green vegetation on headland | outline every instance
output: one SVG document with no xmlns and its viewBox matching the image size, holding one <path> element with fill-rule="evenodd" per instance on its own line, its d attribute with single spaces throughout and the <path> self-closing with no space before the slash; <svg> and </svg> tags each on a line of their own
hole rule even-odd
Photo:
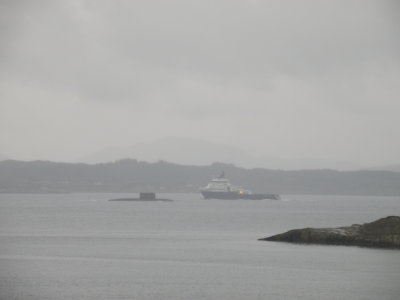
<svg viewBox="0 0 400 300">
<path fill-rule="evenodd" d="M 361 225 L 355 224 L 349 227 L 329 228 L 311 228 L 295 229 L 284 233 L 261 239 L 259 240 L 311 244 L 340 245 L 347 245 L 367 247 L 392 248 L 400 248 L 400 216 L 390 216 L 370 223 L 368 223 Z"/>
<path fill-rule="evenodd" d="M 6 161 L 0 162 L 0 192 L 7 193 L 57 193 L 80 192 L 133 192 L 150 191 L 159 193 L 168 192 L 198 192 L 201 186 L 205 186 L 212 176 L 217 175 L 224 170 L 226 175 L 233 184 L 242 186 L 257 193 L 296 194 L 365 195 L 375 195 L 400 196 L 400 172 L 370 170 L 366 171 L 303 170 L 295 171 L 273 170 L 267 169 L 248 169 L 240 168 L 230 164 L 215 163 L 208 166 L 198 166 L 180 165 L 161 161 L 154 163 L 143 162 L 130 159 L 126 159 L 114 162 L 98 164 L 86 164 L 60 163 L 44 161 L 33 161 L 29 162 L 15 161 Z"/>
</svg>

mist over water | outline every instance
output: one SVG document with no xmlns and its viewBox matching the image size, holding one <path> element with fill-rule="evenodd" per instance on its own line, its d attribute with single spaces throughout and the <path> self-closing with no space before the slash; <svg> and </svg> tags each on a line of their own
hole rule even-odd
<svg viewBox="0 0 400 300">
<path fill-rule="evenodd" d="M 159 1 L 65 1 L 57 0 L 36 2 L 19 0 L 0 2 L 0 88 L 2 97 L 0 103 L 0 156 L 21 160 L 75 161 L 107 149 L 133 148 L 137 145 L 156 143 L 169 137 L 188 138 L 231 147 L 267 160 L 275 168 L 353 168 L 397 164 L 400 145 L 398 137 L 400 101 L 400 57 L 399 6 L 394 0 L 280 1 L 189 1 L 183 0 Z M 238 152 L 242 159 L 228 163 L 253 164 L 253 158 Z M 197 163 L 194 152 L 190 163 Z M 163 147 L 161 153 L 168 151 L 169 147 Z M 146 157 L 129 157 L 142 160 Z"/>
<path fill-rule="evenodd" d="M 400 134 L 400 4 L 395 0 L 278 1 L 186 0 L 119 1 L 99 0 L 1 0 L 0 9 L 0 300 L 101 300 L 126 299 L 149 300 L 167 299 L 272 300 L 296 299 L 313 300 L 400 300 L 400 251 L 352 247 L 306 246 L 256 241 L 261 238 L 295 228 L 343 226 L 371 221 L 391 215 L 400 215 Z M 197 194 L 165 194 L 158 197 L 173 198 L 174 202 L 109 202 L 108 199 L 130 197 L 126 192 L 196 192 L 222 170 L 234 184 L 259 193 L 331 195 L 385 195 L 398 197 L 283 196 L 282 201 L 205 201 Z"/>
<path fill-rule="evenodd" d="M 168 194 L 159 196 L 175 199 L 175 202 L 109 202 L 108 199 L 130 195 L 100 194 L 33 195 L 2 194 L 0 198 L 0 291 L 2 299 L 217 299 L 346 299 L 354 300 L 399 299 L 398 279 L 400 275 L 400 252 L 395 250 L 370 249 L 354 247 L 297 245 L 257 241 L 256 239 L 295 228 L 340 226 L 369 222 L 387 215 L 400 214 L 400 201 L 397 197 L 284 196 L 282 201 L 265 200 L 259 201 L 246 201 L 202 200 L 199 194 Z"/>
</svg>

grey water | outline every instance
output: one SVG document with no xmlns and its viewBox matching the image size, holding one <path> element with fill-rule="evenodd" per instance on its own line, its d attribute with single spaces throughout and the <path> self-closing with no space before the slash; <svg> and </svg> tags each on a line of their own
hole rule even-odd
<svg viewBox="0 0 400 300">
<path fill-rule="evenodd" d="M 341 226 L 368 222 L 390 215 L 400 215 L 400 197 L 295 196 L 290 194 L 280 201 L 272 200 L 253 201 L 245 200 L 204 200 L 197 194 L 164 194 L 163 198 L 174 199 L 174 202 L 109 202 L 108 199 L 133 196 L 126 194 L 51 194 L 39 195 L 17 194 L 0 194 L 0 299 L 84 299 L 222 299 L 308 299 L 340 299 L 353 300 L 400 299 L 400 250 L 367 249 L 358 247 L 301 245 L 256 241 L 260 238 L 295 228 Z"/>
</svg>

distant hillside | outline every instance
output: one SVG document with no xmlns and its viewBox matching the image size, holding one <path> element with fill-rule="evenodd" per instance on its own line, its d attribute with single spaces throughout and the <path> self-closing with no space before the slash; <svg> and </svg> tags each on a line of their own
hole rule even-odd
<svg viewBox="0 0 400 300">
<path fill-rule="evenodd" d="M 259 192 L 287 194 L 316 194 L 349 195 L 393 195 L 400 196 L 400 173 L 385 171 L 353 171 L 343 172 L 328 170 L 283 171 L 279 170 L 257 169 L 243 169 L 233 165 L 216 163 L 208 166 L 192 166 L 180 165 L 164 162 L 150 163 L 127 159 L 111 163 L 90 165 L 86 164 L 74 164 L 43 161 L 24 162 L 18 161 L 6 161 L 0 162 L 0 192 L 7 193 L 16 193 L 20 192 L 33 193 L 60 192 L 133 192 L 146 191 L 169 192 L 198 192 L 199 188 L 205 185 L 212 176 L 219 174 L 223 169 L 232 183 Z"/>
<path fill-rule="evenodd" d="M 79 162 L 97 163 L 101 163 L 119 160 L 123 158 L 139 158 L 144 161 L 155 162 L 162 160 L 180 164 L 193 165 L 205 165 L 210 164 L 216 160 L 221 162 L 228 163 L 235 161 L 240 165 L 250 165 L 256 163 L 256 159 L 244 151 L 239 148 L 220 144 L 217 144 L 201 140 L 188 138 L 165 138 L 165 139 L 153 141 L 154 142 L 136 144 L 130 147 L 111 148 L 107 148 L 88 156 L 81 158 Z"/>
<path fill-rule="evenodd" d="M 76 162 L 91 163 L 101 163 L 115 161 L 124 158 L 136 158 L 144 161 L 153 162 L 161 160 L 187 165 L 209 165 L 216 161 L 230 164 L 233 163 L 238 166 L 246 168 L 262 167 L 262 168 L 291 170 L 304 169 L 330 168 L 344 170 L 352 170 L 364 168 L 362 166 L 345 162 L 312 158 L 283 158 L 267 156 L 262 156 L 258 157 L 251 154 L 238 147 L 215 143 L 198 139 L 188 138 L 167 138 L 147 143 L 141 143 L 128 147 L 112 148 L 107 148 L 87 156 L 81 158 Z"/>
<path fill-rule="evenodd" d="M 396 172 L 400 172 L 400 164 L 396 164 L 398 165 L 389 165 L 381 166 L 370 168 L 370 170 L 384 170 Z"/>
</svg>

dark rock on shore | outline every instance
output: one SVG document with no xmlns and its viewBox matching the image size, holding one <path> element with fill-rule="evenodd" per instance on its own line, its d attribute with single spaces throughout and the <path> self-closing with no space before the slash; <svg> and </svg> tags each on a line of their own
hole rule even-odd
<svg viewBox="0 0 400 300">
<path fill-rule="evenodd" d="M 338 245 L 350 245 L 366 247 L 393 248 L 400 248 L 400 216 L 390 216 L 378 220 L 360 225 L 356 224 L 347 227 L 329 228 L 312 228 L 296 229 L 280 234 L 265 238 L 260 239 L 258 240 L 271 241 L 278 241 L 296 243 L 315 244 Z"/>
</svg>

